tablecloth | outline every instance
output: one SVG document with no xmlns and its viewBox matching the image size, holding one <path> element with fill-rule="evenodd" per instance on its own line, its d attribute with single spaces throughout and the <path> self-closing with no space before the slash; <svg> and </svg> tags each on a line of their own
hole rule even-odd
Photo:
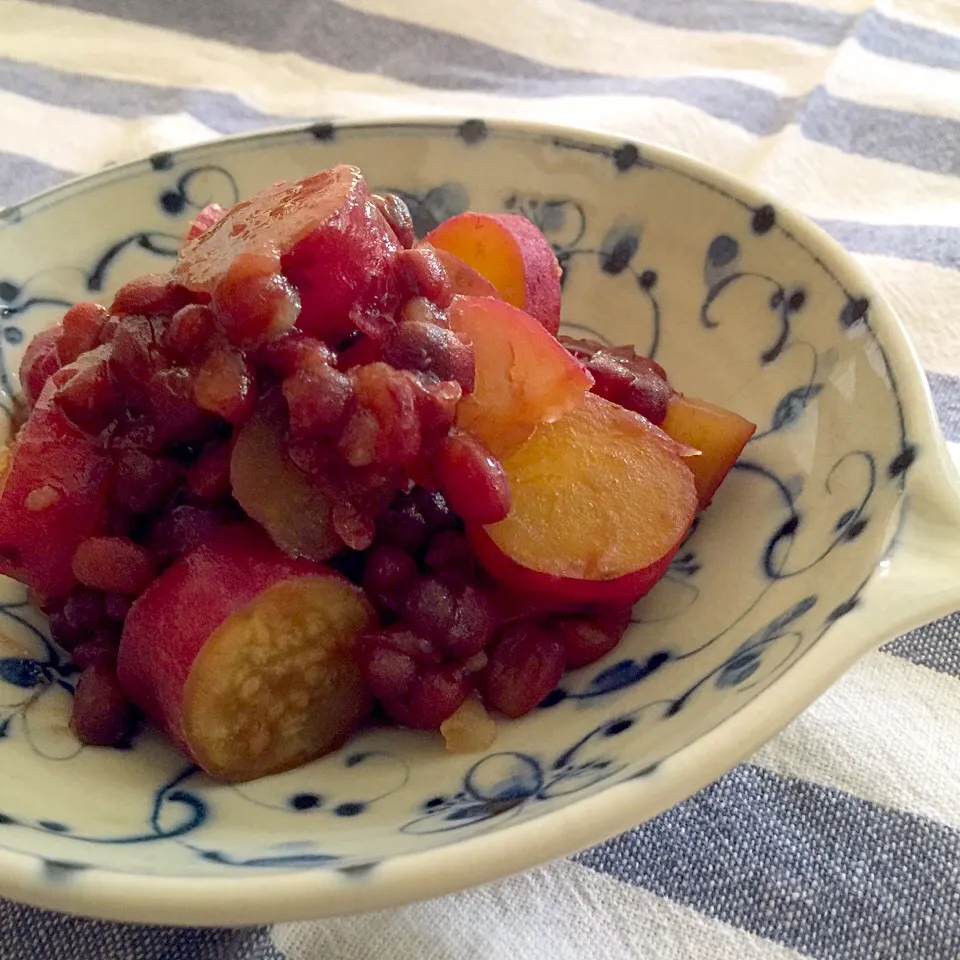
<svg viewBox="0 0 960 960">
<path fill-rule="evenodd" d="M 0 205 L 110 163 L 216 136 L 304 118 L 448 112 L 527 117 L 591 126 L 680 148 L 771 190 L 815 218 L 861 260 L 910 329 L 930 379 L 947 439 L 960 442 L 960 21 L 959 0 L 484 0 L 468 4 L 445 0 L 92 0 L 48 3 L 0 1 Z M 68 918 L 0 901 L 1 960 L 241 960 L 414 960 L 624 958 L 667 960 L 873 960 L 957 960 L 960 948 L 960 616 L 955 615 L 870 654 L 759 754 L 710 787 L 651 822 L 581 855 L 481 889 L 373 916 L 254 929 L 197 931 L 120 926 Z"/>
</svg>

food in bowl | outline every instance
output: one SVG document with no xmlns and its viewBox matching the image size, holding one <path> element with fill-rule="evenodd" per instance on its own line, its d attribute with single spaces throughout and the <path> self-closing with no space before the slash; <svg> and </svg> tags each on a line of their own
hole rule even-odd
<svg viewBox="0 0 960 960">
<path fill-rule="evenodd" d="M 755 429 L 736 413 L 673 391 L 663 368 L 631 348 L 560 336 L 561 271 L 548 241 L 525 217 L 468 212 L 449 219 L 418 242 L 408 210 L 398 197 L 371 195 L 358 168 L 341 165 L 294 183 L 281 182 L 228 210 L 208 206 L 194 221 L 171 273 L 141 277 L 122 286 L 108 308 L 80 302 L 28 346 L 20 371 L 26 418 L 6 452 L 0 503 L 0 571 L 25 583 L 50 619 L 51 634 L 80 668 L 72 722 L 81 741 L 106 746 L 124 743 L 142 712 L 212 776 L 238 782 L 293 768 L 340 746 L 373 714 L 416 729 L 441 730 L 450 750 L 483 750 L 495 734 L 491 713 L 515 719 L 539 706 L 565 672 L 609 654 L 624 634 L 633 604 L 655 585 Z"/>
</svg>

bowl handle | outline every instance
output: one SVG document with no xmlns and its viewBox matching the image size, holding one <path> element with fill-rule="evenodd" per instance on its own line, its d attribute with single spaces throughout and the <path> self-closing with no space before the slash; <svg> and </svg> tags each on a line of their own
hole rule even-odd
<svg viewBox="0 0 960 960">
<path fill-rule="evenodd" d="M 917 460 L 909 474 L 900 524 L 890 549 L 864 592 L 869 595 L 868 607 L 877 618 L 878 630 L 892 637 L 960 609 L 960 475 L 952 457 L 960 464 L 960 449 L 953 455 L 941 441 Z"/>
</svg>

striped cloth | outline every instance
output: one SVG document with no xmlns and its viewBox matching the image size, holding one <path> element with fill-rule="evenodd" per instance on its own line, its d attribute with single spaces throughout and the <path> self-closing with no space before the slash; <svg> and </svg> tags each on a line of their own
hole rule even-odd
<svg viewBox="0 0 960 960">
<path fill-rule="evenodd" d="M 73 0 L 60 4 L 0 0 L 0 204 L 14 201 L 81 171 L 214 136 L 307 117 L 446 112 L 518 116 L 587 125 L 680 148 L 769 189 L 808 213 L 858 256 L 909 327 L 931 380 L 947 439 L 960 441 L 960 324 L 951 321 L 960 300 L 960 8 L 957 0 L 489 0 L 466 5 L 447 0 L 175 0 Z M 572 859 L 475 891 L 375 916 L 243 931 L 130 928 L 70 919 L 0 902 L 1 960 L 102 960 L 250 958 L 257 960 L 460 960 L 464 958 L 633 958 L 727 960 L 958 960 L 960 940 L 960 614 L 907 636 L 866 658 L 749 763 L 650 823 Z"/>
</svg>

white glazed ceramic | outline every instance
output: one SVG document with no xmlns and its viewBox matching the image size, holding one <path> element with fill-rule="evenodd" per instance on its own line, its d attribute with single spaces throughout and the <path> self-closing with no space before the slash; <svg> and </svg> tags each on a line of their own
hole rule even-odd
<svg viewBox="0 0 960 960">
<path fill-rule="evenodd" d="M 0 586 L 0 894 L 50 907 L 116 919 L 198 924 L 267 922 L 378 908 L 477 884 L 574 851 L 642 821 L 694 792 L 756 749 L 814 699 L 860 655 L 894 635 L 960 606 L 960 502 L 920 369 L 900 326 L 848 255 L 806 220 L 753 190 L 682 156 L 585 133 L 513 123 L 414 121 L 300 128 L 226 140 L 111 169 L 0 212 L 1 375 L 10 390 L 25 341 L 76 299 L 106 299 L 124 279 L 168 267 L 191 217 L 209 200 L 228 205 L 279 178 L 298 178 L 342 160 L 362 166 L 373 188 L 403 193 L 422 231 L 464 208 L 522 212 L 544 229 L 566 269 L 564 315 L 568 328 L 657 355 L 678 388 L 735 408 L 760 425 L 743 458 L 655 591 L 638 606 L 630 635 L 605 661 L 566 676 L 546 705 L 521 721 L 504 724 L 486 756 L 446 756 L 439 736 L 375 729 L 310 767 L 241 787 L 215 786 L 149 732 L 124 751 L 81 749 L 66 728 L 74 673 L 12 582 Z"/>
</svg>

